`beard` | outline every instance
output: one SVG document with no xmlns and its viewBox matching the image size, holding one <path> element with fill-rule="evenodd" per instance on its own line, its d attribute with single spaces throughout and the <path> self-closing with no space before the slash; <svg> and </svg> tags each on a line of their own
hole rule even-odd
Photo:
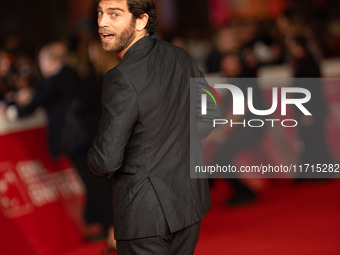
<svg viewBox="0 0 340 255">
<path fill-rule="evenodd" d="M 102 42 L 103 48 L 105 51 L 114 52 L 120 52 L 127 48 L 131 43 L 136 36 L 135 27 L 135 21 L 136 20 L 132 19 L 129 25 L 125 28 L 123 30 L 120 34 L 115 33 L 114 36 L 113 41 L 108 43 Z"/>
</svg>

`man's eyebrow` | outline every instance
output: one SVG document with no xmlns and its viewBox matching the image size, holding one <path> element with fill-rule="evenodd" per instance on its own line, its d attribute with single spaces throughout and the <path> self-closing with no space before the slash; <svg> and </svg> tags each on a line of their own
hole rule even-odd
<svg viewBox="0 0 340 255">
<path fill-rule="evenodd" d="M 106 9 L 109 11 L 118 11 L 116 10 L 123 12 L 124 12 L 124 10 L 118 7 L 110 7 Z"/>
<path fill-rule="evenodd" d="M 107 11 L 118 11 L 116 10 L 123 12 L 125 11 L 121 8 L 117 7 L 109 7 L 108 6 Z M 101 6 L 97 6 L 97 10 L 100 11 L 104 10 L 103 9 Z"/>
</svg>

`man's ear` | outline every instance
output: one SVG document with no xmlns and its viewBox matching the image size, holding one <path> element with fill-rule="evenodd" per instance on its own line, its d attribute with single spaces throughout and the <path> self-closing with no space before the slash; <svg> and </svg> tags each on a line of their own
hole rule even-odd
<svg viewBox="0 0 340 255">
<path fill-rule="evenodd" d="M 136 28 L 138 32 L 139 30 L 139 32 L 143 30 L 143 28 L 144 30 L 147 24 L 149 19 L 149 18 L 148 14 L 145 13 L 143 14 L 138 18 L 136 20 Z"/>
</svg>

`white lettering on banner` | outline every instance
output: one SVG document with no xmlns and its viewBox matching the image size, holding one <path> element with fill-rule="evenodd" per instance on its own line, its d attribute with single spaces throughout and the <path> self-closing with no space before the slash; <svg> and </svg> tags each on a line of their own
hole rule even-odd
<svg viewBox="0 0 340 255">
<path fill-rule="evenodd" d="M 59 194 L 57 189 L 53 182 L 54 181 L 47 181 L 43 182 L 32 184 L 28 186 L 28 192 L 34 205 L 39 207 L 49 203 L 57 201 L 59 197 Z"/>
<path fill-rule="evenodd" d="M 42 175 L 48 172 L 40 161 L 34 160 L 36 161 L 33 160 L 29 161 L 24 161 L 18 162 L 16 168 L 18 173 L 21 178 L 22 181 L 26 182 L 27 179 Z"/>
<path fill-rule="evenodd" d="M 27 186 L 28 193 L 34 205 L 40 207 L 45 205 L 49 203 L 53 203 L 62 197 L 67 198 L 77 195 L 82 195 L 85 193 L 85 189 L 79 177 L 73 168 L 61 171 L 50 173 L 47 170 L 40 161 L 36 160 L 30 161 L 25 161 L 17 163 L 17 170 L 23 182 L 25 182 Z"/>
<path fill-rule="evenodd" d="M 85 189 L 77 173 L 74 169 L 70 169 L 60 172 L 54 173 L 53 179 L 56 186 L 61 195 L 65 198 L 67 198 L 76 195 L 83 195 L 85 191 Z"/>
<path fill-rule="evenodd" d="M 20 180 L 17 176 L 15 172 L 14 166 L 9 162 L 0 163 L 0 209 L 7 218 L 13 218 L 28 214 L 33 211 L 33 207 L 29 197 L 26 193 L 24 188 Z"/>
<path fill-rule="evenodd" d="M 6 163 L 0 163 L 0 209 L 6 217 L 13 218 L 32 213 L 35 207 L 41 207 L 51 203 L 53 203 L 63 198 L 67 199 L 76 196 L 82 196 L 85 192 L 85 188 L 76 171 L 72 168 L 51 173 L 46 169 L 41 161 L 37 160 L 31 160 L 29 161 L 21 161 L 17 163 L 15 168 L 10 162 Z"/>
</svg>

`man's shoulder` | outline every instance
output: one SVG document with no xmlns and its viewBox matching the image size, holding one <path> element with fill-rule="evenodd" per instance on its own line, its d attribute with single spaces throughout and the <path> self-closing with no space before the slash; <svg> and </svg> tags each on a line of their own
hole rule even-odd
<svg viewBox="0 0 340 255">
<path fill-rule="evenodd" d="M 104 77 L 105 78 L 111 77 L 114 78 L 118 76 L 124 75 L 123 72 L 120 67 L 121 64 L 118 65 L 111 69 L 107 71 Z"/>
<path fill-rule="evenodd" d="M 180 56 L 181 57 L 190 60 L 192 60 L 191 56 L 183 49 L 177 46 L 176 46 L 169 42 L 164 40 L 156 39 L 156 46 L 158 46 L 158 50 L 159 50 L 162 52 L 167 52 L 175 55 L 172 56 L 176 57 Z"/>
<path fill-rule="evenodd" d="M 159 39 L 149 38 L 153 40 L 152 48 L 146 49 L 148 53 L 143 54 L 143 58 L 139 56 L 140 52 L 136 53 L 137 55 L 134 59 L 131 54 L 129 58 L 107 72 L 105 79 L 114 80 L 118 80 L 122 79 L 132 81 L 138 76 L 131 74 L 138 74 L 143 73 L 147 74 L 148 73 L 144 70 L 148 68 L 152 68 L 156 71 L 156 70 L 160 69 L 155 66 L 162 66 L 164 70 L 164 68 L 176 66 L 183 66 L 182 70 L 188 70 L 188 68 L 196 70 L 196 63 L 188 53 L 183 49 L 174 45 L 169 42 Z"/>
<path fill-rule="evenodd" d="M 129 78 L 129 74 L 127 73 L 125 68 L 122 66 L 119 65 L 111 69 L 105 74 L 103 84 L 104 88 L 111 87 L 115 87 L 130 86 L 131 84 L 131 82 Z"/>
</svg>

